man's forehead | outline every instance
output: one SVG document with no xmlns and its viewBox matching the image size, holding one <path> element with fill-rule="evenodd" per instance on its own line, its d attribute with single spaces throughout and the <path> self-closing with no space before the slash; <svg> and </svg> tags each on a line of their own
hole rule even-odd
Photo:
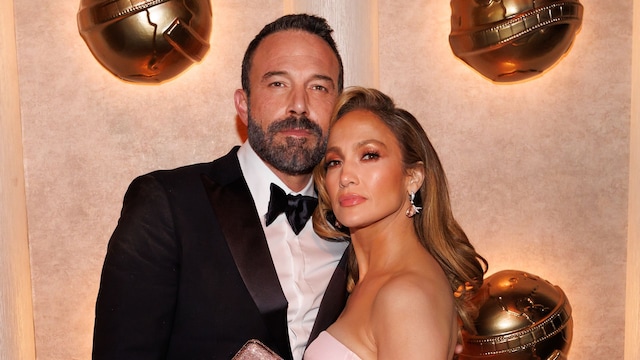
<svg viewBox="0 0 640 360">
<path fill-rule="evenodd" d="M 253 57 L 251 66 L 252 70 L 257 70 L 257 66 L 262 74 L 254 74 L 254 76 L 264 77 L 268 72 L 273 73 L 284 74 L 292 70 L 296 67 L 303 69 L 312 69 L 314 64 L 320 69 L 323 67 L 331 74 L 318 73 L 318 76 L 329 76 L 336 83 L 338 74 L 332 74 L 334 71 L 339 74 L 339 62 L 337 56 L 327 42 L 319 36 L 302 30 L 285 30 L 266 36 L 258 47 Z M 287 66 L 283 68 L 278 68 L 278 66 Z"/>
</svg>

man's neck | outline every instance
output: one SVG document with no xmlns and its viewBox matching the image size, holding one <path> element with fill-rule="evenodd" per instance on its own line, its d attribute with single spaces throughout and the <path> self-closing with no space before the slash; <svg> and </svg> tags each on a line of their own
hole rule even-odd
<svg viewBox="0 0 640 360">
<path fill-rule="evenodd" d="M 276 175 L 279 179 L 283 181 L 284 184 L 294 192 L 299 192 L 303 190 L 308 184 L 310 180 L 312 175 L 311 173 L 307 174 L 291 175 L 278 170 L 269 164 L 267 165 Z"/>
</svg>

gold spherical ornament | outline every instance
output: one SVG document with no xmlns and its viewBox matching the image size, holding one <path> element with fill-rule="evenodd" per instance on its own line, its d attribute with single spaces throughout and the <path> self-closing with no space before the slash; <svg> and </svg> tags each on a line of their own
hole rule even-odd
<svg viewBox="0 0 640 360">
<path fill-rule="evenodd" d="M 212 12 L 209 0 L 81 0 L 77 18 L 79 31 L 92 53 L 101 64 L 113 74 L 126 81 L 148 83 L 159 83 L 173 78 L 195 63 L 201 61 L 209 48 L 209 40 L 212 24 Z"/>
<path fill-rule="evenodd" d="M 553 0 L 452 0 L 451 32 L 449 41 L 454 54 L 488 79 L 497 82 L 511 82 L 523 80 L 539 75 L 559 61 L 570 47 L 582 24 L 583 7 L 578 0 L 557 1 Z"/>
<path fill-rule="evenodd" d="M 473 301 L 480 312 L 475 323 L 477 334 L 462 330 L 463 351 L 459 356 L 459 360 L 566 360 L 572 337 L 573 324 L 571 316 L 571 307 L 567 298 L 560 288 L 537 276 L 522 271 L 512 270 L 504 270 L 487 277 Z"/>
</svg>

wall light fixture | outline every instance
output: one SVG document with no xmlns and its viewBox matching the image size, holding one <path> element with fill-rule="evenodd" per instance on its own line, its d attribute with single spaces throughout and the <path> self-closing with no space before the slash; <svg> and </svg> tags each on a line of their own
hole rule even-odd
<svg viewBox="0 0 640 360">
<path fill-rule="evenodd" d="M 98 61 L 109 71 L 123 80 L 144 83 L 159 83 L 173 78 L 195 63 L 201 61 L 209 48 L 209 40 L 212 24 L 212 12 L 209 0 L 81 0 L 80 7 L 77 17 L 79 32 Z"/>
<path fill-rule="evenodd" d="M 547 0 L 452 0 L 451 32 L 449 41 L 454 54 L 484 76 L 495 82 L 511 82 L 523 80 L 539 75 L 558 61 L 569 49 L 582 23 L 583 7 L 578 0 L 557 1 Z"/>
</svg>

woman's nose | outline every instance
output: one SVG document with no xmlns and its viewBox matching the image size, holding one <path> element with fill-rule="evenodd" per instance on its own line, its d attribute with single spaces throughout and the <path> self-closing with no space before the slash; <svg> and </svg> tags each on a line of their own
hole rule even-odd
<svg viewBox="0 0 640 360">
<path fill-rule="evenodd" d="M 341 173 L 340 178 L 340 182 L 339 184 L 340 188 L 345 188 L 351 185 L 356 183 L 357 179 L 357 178 L 353 170 L 352 166 L 345 162 L 342 165 Z"/>
</svg>

